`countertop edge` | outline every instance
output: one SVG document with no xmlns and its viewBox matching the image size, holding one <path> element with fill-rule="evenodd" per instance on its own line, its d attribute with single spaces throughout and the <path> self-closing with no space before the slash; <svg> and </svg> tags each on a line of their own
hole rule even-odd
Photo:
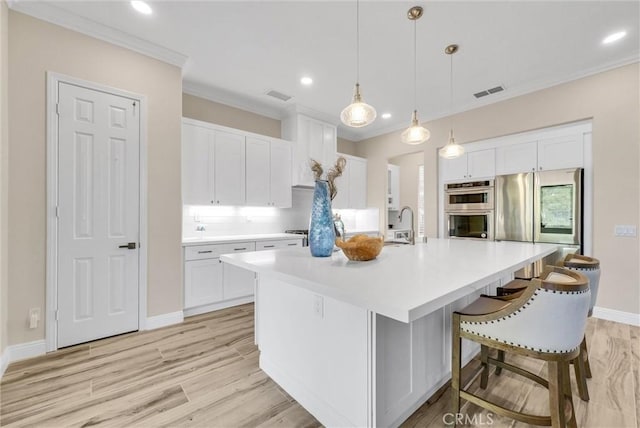
<svg viewBox="0 0 640 428">
<path fill-rule="evenodd" d="M 303 235 L 295 234 L 279 233 L 281 234 L 248 235 L 226 236 L 196 239 L 185 241 L 184 239 L 181 243 L 182 247 L 203 245 L 231 243 L 250 241 L 261 241 L 284 240 L 288 239 L 297 240 L 303 240 Z"/>
</svg>

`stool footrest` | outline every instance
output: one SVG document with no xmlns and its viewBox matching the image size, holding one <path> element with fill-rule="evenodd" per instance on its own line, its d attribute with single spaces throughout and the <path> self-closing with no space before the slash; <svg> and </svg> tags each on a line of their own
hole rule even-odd
<svg viewBox="0 0 640 428">
<path fill-rule="evenodd" d="M 509 409 L 486 400 L 476 395 L 460 389 L 460 397 L 474 404 L 503 416 L 506 416 L 519 421 L 535 425 L 544 426 L 551 426 L 551 416 L 544 416 L 522 413 Z"/>
</svg>

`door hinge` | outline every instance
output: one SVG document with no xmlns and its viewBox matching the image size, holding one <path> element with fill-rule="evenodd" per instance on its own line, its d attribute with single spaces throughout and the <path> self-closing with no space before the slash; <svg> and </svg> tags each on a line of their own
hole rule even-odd
<svg viewBox="0 0 640 428">
<path fill-rule="evenodd" d="M 60 214 L 59 216 L 59 206 L 56 206 L 55 209 L 55 214 L 56 218 L 59 218 Z"/>
<path fill-rule="evenodd" d="M 58 321 L 59 321 L 59 312 L 57 309 L 55 312 L 55 320 Z"/>
<path fill-rule="evenodd" d="M 58 115 L 60 114 L 59 103 L 56 103 L 56 114 Z"/>
</svg>

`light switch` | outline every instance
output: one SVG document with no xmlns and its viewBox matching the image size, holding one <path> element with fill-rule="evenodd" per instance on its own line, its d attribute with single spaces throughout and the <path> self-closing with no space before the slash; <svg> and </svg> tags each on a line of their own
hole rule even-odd
<svg viewBox="0 0 640 428">
<path fill-rule="evenodd" d="M 637 226 L 635 225 L 615 225 L 614 231 L 614 235 L 616 236 L 627 237 L 636 237 L 637 235 Z"/>
</svg>

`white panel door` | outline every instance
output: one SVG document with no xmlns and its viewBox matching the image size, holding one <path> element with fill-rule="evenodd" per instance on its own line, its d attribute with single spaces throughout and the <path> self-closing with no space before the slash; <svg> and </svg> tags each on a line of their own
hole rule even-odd
<svg viewBox="0 0 640 428">
<path fill-rule="evenodd" d="M 212 204 L 214 200 L 212 183 L 213 179 L 212 173 L 213 155 L 213 132 L 206 128 L 189 124 L 183 123 L 182 128 L 182 190 L 183 204 L 190 205 L 205 205 Z"/>
<path fill-rule="evenodd" d="M 59 83 L 59 124 L 58 231 L 58 327 L 57 347 L 67 346 L 138 329 L 138 285 L 139 193 L 139 104 L 131 99 L 68 84 Z"/>
<path fill-rule="evenodd" d="M 246 204 L 250 206 L 266 206 L 271 205 L 272 199 L 270 195 L 271 168 L 270 165 L 270 141 L 247 137 L 246 141 Z M 288 169 L 288 178 L 290 181 L 290 172 Z"/>
<path fill-rule="evenodd" d="M 270 188 L 272 205 L 281 208 L 288 208 L 292 206 L 291 171 L 292 159 L 291 144 L 283 141 L 272 140 L 270 147 Z"/>
<path fill-rule="evenodd" d="M 245 205 L 245 137 L 242 135 L 220 131 L 215 131 L 214 179 L 215 197 L 216 204 L 221 205 Z"/>
</svg>

